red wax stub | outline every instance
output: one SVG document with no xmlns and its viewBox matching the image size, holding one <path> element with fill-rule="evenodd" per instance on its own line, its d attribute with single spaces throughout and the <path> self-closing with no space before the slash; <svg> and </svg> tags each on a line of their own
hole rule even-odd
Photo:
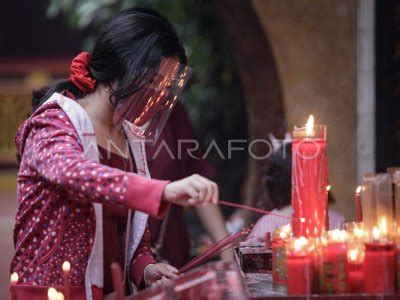
<svg viewBox="0 0 400 300">
<path fill-rule="evenodd" d="M 272 244 L 271 243 L 271 233 L 269 232 L 267 232 L 265 238 L 265 245 L 266 249 L 271 249 Z"/>
</svg>

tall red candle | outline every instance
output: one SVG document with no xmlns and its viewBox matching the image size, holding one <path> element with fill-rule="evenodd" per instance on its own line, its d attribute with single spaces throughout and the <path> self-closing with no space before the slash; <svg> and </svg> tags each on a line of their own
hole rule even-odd
<svg viewBox="0 0 400 300">
<path fill-rule="evenodd" d="M 364 273 L 364 293 L 394 293 L 395 289 L 395 279 L 396 257 L 395 246 L 391 243 L 378 242 L 370 242 L 365 244 Z"/>
<path fill-rule="evenodd" d="M 327 225 L 327 193 L 326 189 L 327 183 L 327 166 L 326 143 L 326 126 L 313 125 L 313 118 L 311 115 L 305 129 L 297 129 L 293 131 L 292 154 L 292 205 L 294 210 L 292 224 L 294 236 L 316 237 L 320 237 Z"/>
<path fill-rule="evenodd" d="M 307 295 L 312 293 L 313 265 L 313 261 L 311 256 L 307 248 L 307 240 L 302 237 L 293 241 L 293 247 L 288 247 L 286 254 L 287 274 L 287 278 L 286 282 L 288 295 Z"/>
<path fill-rule="evenodd" d="M 361 186 L 359 186 L 356 190 L 355 196 L 356 212 L 356 222 L 362 222 L 362 214 L 361 197 L 360 193 L 361 191 Z"/>
</svg>

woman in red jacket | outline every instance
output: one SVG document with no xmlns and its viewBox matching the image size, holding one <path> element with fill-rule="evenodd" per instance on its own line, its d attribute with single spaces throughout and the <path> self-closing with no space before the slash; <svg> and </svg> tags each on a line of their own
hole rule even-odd
<svg viewBox="0 0 400 300">
<path fill-rule="evenodd" d="M 18 176 L 18 208 L 14 233 L 15 254 L 11 264 L 11 273 L 18 273 L 18 282 L 13 291 L 20 299 L 44 299 L 50 285 L 60 288 L 63 283 L 61 265 L 65 260 L 71 263 L 69 282 L 72 299 L 101 299 L 103 295 L 113 291 L 110 281 L 110 263 L 116 261 L 123 267 L 127 285 L 132 281 L 136 287 L 150 285 L 161 279 L 175 278 L 174 267 L 155 263 L 150 250 L 146 216 L 162 217 L 170 204 L 189 205 L 201 203 L 218 203 L 218 188 L 215 183 L 199 175 L 193 175 L 175 182 L 150 179 L 144 149 L 144 140 L 156 140 L 183 87 L 189 73 L 184 50 L 175 32 L 169 23 L 153 11 L 142 9 L 129 9 L 114 18 L 104 29 L 97 40 L 92 54 L 81 53 L 72 62 L 70 79 L 34 92 L 32 116 L 20 126 L 16 136 L 16 142 L 21 161 Z"/>
</svg>

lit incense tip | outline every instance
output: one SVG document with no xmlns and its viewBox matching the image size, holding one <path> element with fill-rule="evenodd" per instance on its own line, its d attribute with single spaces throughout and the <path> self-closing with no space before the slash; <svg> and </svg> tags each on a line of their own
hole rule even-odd
<svg viewBox="0 0 400 300">
<path fill-rule="evenodd" d="M 331 185 L 327 185 L 326 187 L 326 191 L 329 192 L 331 189 Z"/>
<path fill-rule="evenodd" d="M 71 267 L 69 262 L 68 261 L 64 261 L 63 265 L 62 266 L 62 270 L 65 272 L 69 272 Z"/>
<path fill-rule="evenodd" d="M 11 276 L 10 280 L 12 284 L 16 284 L 18 281 L 19 277 L 17 273 L 15 272 L 11 274 Z"/>
<path fill-rule="evenodd" d="M 311 137 L 313 135 L 314 123 L 314 119 L 313 115 L 310 115 L 306 124 L 306 133 L 307 137 Z"/>
</svg>

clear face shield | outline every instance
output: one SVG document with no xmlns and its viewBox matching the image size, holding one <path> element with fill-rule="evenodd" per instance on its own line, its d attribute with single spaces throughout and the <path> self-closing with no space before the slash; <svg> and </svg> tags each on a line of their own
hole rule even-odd
<svg viewBox="0 0 400 300">
<path fill-rule="evenodd" d="M 159 66 L 150 80 L 142 86 L 139 90 L 129 97 L 118 102 L 114 114 L 114 123 L 119 125 L 126 120 L 132 124 L 129 127 L 133 134 L 140 138 L 145 139 L 147 143 L 154 145 L 160 135 L 163 128 L 178 100 L 179 95 L 182 93 L 183 89 L 191 74 L 191 70 L 188 66 L 184 65 L 173 59 L 169 58 L 163 58 Z"/>
</svg>

